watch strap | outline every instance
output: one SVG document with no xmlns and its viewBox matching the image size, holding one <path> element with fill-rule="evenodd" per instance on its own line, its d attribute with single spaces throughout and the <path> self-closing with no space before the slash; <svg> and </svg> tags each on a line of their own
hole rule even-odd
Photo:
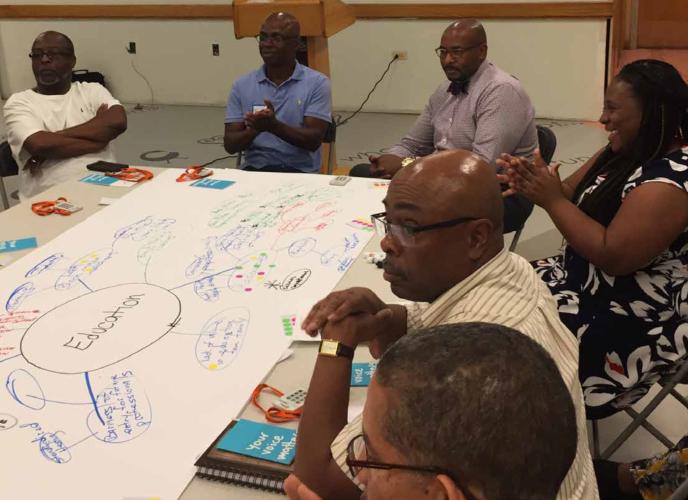
<svg viewBox="0 0 688 500">
<path fill-rule="evenodd" d="M 319 354 L 324 356 L 335 357 L 343 357 L 352 360 L 354 356 L 354 349 L 351 347 L 346 345 L 339 341 L 330 339 L 322 339 L 320 343 Z"/>
</svg>

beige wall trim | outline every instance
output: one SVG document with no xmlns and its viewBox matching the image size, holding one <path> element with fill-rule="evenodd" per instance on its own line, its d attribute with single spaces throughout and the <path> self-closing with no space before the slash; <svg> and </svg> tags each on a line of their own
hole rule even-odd
<svg viewBox="0 0 688 500">
<path fill-rule="evenodd" d="M 474 17 L 482 19 L 561 18 L 610 18 L 614 15 L 613 2 L 560 2 L 542 3 L 526 2 L 522 3 L 453 4 L 376 4 L 372 3 L 358 4 L 350 4 L 353 8 L 357 19 L 395 19 L 406 18 L 429 19 L 451 19 L 463 17 Z M 47 5 L 6 5 L 0 5 L 0 18 L 11 19 L 43 19 L 47 18 L 78 19 L 206 19 L 227 20 L 232 18 L 232 6 L 211 4 L 183 5 Z"/>
</svg>

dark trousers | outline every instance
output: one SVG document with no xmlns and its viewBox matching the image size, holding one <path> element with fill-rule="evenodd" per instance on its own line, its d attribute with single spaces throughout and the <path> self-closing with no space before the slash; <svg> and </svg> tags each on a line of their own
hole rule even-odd
<svg viewBox="0 0 688 500">
<path fill-rule="evenodd" d="M 533 204 L 526 198 L 519 194 L 504 198 L 504 217 L 503 222 L 504 226 L 503 233 L 509 233 L 521 229 L 532 212 L 533 208 Z M 351 170 L 349 175 L 353 177 L 371 177 L 369 164 L 357 164 Z"/>
<path fill-rule="evenodd" d="M 267 166 L 260 168 L 256 168 L 249 165 L 242 167 L 242 170 L 256 172 L 262 172 L 285 173 L 305 173 L 300 170 L 285 166 L 280 165 L 274 166 Z"/>
</svg>

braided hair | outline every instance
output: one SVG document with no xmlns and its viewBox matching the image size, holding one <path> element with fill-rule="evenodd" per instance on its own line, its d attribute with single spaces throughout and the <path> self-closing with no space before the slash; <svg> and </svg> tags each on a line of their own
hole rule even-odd
<svg viewBox="0 0 688 500">
<path fill-rule="evenodd" d="M 583 199 L 579 206 L 582 211 L 605 226 L 609 224 L 620 207 L 622 190 L 630 175 L 640 166 L 665 156 L 678 136 L 688 140 L 688 86 L 679 73 L 671 64 L 659 60 L 645 59 L 626 64 L 614 80 L 626 82 L 642 106 L 642 117 L 638 135 L 630 151 L 614 153 L 609 146 L 602 152 L 576 188 L 573 199 L 575 202 L 587 188 L 594 184 L 598 175 L 606 175 L 605 181 Z"/>
</svg>

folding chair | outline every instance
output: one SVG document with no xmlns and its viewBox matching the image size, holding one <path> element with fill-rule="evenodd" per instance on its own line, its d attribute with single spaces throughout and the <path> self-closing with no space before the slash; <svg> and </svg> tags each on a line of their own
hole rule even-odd
<svg viewBox="0 0 688 500">
<path fill-rule="evenodd" d="M 556 149 L 557 141 L 556 136 L 550 128 L 538 125 L 536 126 L 539 149 L 545 163 L 549 164 L 552 160 L 552 158 Z M 517 245 L 523 229 L 523 226 L 514 232 L 515 233 L 509 247 L 509 251 L 513 252 Z"/>
<path fill-rule="evenodd" d="M 675 390 L 675 386 L 683 381 L 688 375 L 688 356 L 678 362 L 676 371 L 661 378 L 658 383 L 662 388 L 652 399 L 643 410 L 639 413 L 629 406 L 622 409 L 634 419 L 604 451 L 600 453 L 598 425 L 596 420 L 592 420 L 593 436 L 593 454 L 595 458 L 607 459 L 641 426 L 651 433 L 654 437 L 669 449 L 675 444 L 647 420 L 650 415 L 663 400 L 670 394 L 688 410 L 688 400 Z"/>
<path fill-rule="evenodd" d="M 18 173 L 18 166 L 13 157 L 11 150 L 7 141 L 0 143 L 0 196 L 2 200 L 4 210 L 9 208 L 9 198 L 3 178 L 19 174 Z"/>
</svg>

